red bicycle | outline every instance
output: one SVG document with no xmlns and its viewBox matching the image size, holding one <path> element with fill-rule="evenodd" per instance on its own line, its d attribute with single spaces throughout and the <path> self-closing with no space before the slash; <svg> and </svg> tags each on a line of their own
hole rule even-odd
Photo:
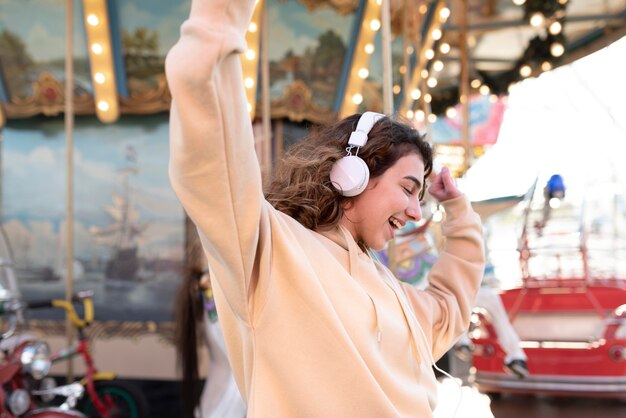
<svg viewBox="0 0 626 418">
<path fill-rule="evenodd" d="M 50 360 L 54 363 L 79 356 L 84 360 L 86 375 L 80 380 L 80 384 L 84 386 L 87 396 L 78 403 L 77 408 L 87 416 L 91 418 L 148 418 L 148 404 L 142 392 L 131 384 L 116 379 L 115 373 L 109 372 L 99 372 L 95 365 L 90 348 L 90 341 L 85 330 L 93 322 L 94 312 L 92 291 L 84 291 L 76 293 L 71 302 L 64 300 L 56 299 L 45 301 L 28 303 L 28 308 L 39 308 L 52 307 L 64 309 L 77 331 L 78 337 L 78 342 L 52 355 Z M 83 309 L 83 318 L 79 317 L 73 303 L 82 303 Z"/>
</svg>

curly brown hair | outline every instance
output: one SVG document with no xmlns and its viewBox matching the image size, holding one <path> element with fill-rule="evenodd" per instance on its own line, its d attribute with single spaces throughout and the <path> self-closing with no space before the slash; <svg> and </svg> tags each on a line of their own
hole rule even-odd
<svg viewBox="0 0 626 418">
<path fill-rule="evenodd" d="M 343 214 L 343 206 L 353 198 L 343 196 L 330 182 L 330 172 L 334 162 L 346 155 L 345 151 L 350 134 L 356 129 L 360 114 L 355 114 L 316 132 L 312 132 L 308 137 L 291 146 L 277 168 L 276 173 L 266 190 L 266 199 L 277 209 L 296 219 L 307 228 L 315 230 L 336 225 Z M 433 151 L 418 131 L 404 122 L 385 117 L 377 121 L 369 133 L 367 143 L 360 149 L 358 154 L 366 163 L 370 171 L 370 179 L 379 177 L 402 157 L 412 153 L 421 156 L 425 169 L 423 185 L 432 170 Z M 424 193 L 424 187 L 420 193 L 420 200 Z"/>
</svg>

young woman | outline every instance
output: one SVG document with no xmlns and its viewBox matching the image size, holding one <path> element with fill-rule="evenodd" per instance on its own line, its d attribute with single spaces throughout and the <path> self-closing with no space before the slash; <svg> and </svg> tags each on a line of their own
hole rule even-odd
<svg viewBox="0 0 626 418">
<path fill-rule="evenodd" d="M 484 267 L 481 221 L 455 186 L 446 168 L 435 179 L 428 192 L 442 203 L 448 215 L 443 229 L 448 241 L 430 275 L 430 285 L 424 292 L 399 283 L 368 251 L 382 249 L 401 225 L 421 217 L 420 202 L 426 176 L 433 166 L 431 149 L 414 129 L 386 117 L 370 121 L 365 131 L 354 135 L 367 143 L 354 149 L 369 168 L 370 178 L 363 192 L 354 197 L 344 196 L 329 177 L 335 163 L 345 155 L 349 140 L 362 118 L 356 114 L 298 143 L 283 164 L 265 199 L 244 95 L 239 54 L 245 50 L 244 34 L 255 3 L 251 0 L 193 0 L 190 19 L 181 26 L 181 38 L 167 56 L 166 71 L 173 100 L 170 119 L 171 141 L 170 177 L 174 190 L 197 228 L 211 269 L 211 282 L 229 358 L 237 384 L 248 407 L 248 417 L 429 417 L 436 404 L 436 381 L 430 364 L 448 350 L 469 323 L 469 315 Z"/>
</svg>

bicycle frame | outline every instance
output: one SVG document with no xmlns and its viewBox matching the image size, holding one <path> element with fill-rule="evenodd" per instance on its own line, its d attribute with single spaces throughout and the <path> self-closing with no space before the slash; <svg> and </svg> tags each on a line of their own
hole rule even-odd
<svg viewBox="0 0 626 418">
<path fill-rule="evenodd" d="M 101 398 L 96 391 L 95 384 L 96 380 L 111 380 L 115 378 L 115 373 L 99 373 L 95 366 L 93 358 L 90 352 L 90 342 L 83 329 L 91 322 L 91 318 L 82 320 L 77 317 L 72 306 L 58 301 L 53 301 L 53 304 L 58 307 L 62 307 L 67 310 L 72 321 L 78 332 L 78 343 L 69 346 L 52 355 L 51 358 L 52 363 L 70 359 L 78 356 L 82 357 L 86 368 L 86 374 L 80 382 L 85 388 L 88 396 L 100 415 L 104 418 L 110 417 L 106 400 Z"/>
</svg>

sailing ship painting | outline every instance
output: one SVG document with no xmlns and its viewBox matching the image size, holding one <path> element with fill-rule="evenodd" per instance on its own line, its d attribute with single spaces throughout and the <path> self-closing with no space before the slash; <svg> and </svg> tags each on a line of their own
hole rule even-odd
<svg viewBox="0 0 626 418">
<path fill-rule="evenodd" d="M 109 226 L 103 227 L 92 226 L 89 231 L 96 242 L 112 247 L 112 254 L 106 266 L 105 275 L 106 279 L 127 280 L 137 280 L 140 266 L 140 260 L 138 254 L 138 240 L 149 224 L 145 223 L 139 223 L 139 210 L 132 203 L 130 176 L 139 174 L 139 169 L 137 163 L 137 150 L 129 144 L 126 148 L 126 165 L 118 172 L 122 177 L 122 194 L 114 193 L 112 197 L 112 204 L 106 206 L 105 210 L 113 221 Z"/>
<path fill-rule="evenodd" d="M 93 290 L 98 317 L 105 320 L 171 320 L 173 297 L 183 271 L 184 249 L 184 213 L 170 186 L 167 174 L 168 148 L 168 131 L 167 114 L 141 118 L 122 118 L 104 131 L 95 117 L 76 120 L 74 152 L 73 280 L 75 290 Z M 63 297 L 67 280 L 67 235 L 65 177 L 65 136 L 63 120 L 47 120 L 35 128 L 29 121 L 13 122 L 4 130 L 2 224 L 12 245 L 16 266 L 16 276 L 23 295 L 28 298 Z"/>
</svg>

